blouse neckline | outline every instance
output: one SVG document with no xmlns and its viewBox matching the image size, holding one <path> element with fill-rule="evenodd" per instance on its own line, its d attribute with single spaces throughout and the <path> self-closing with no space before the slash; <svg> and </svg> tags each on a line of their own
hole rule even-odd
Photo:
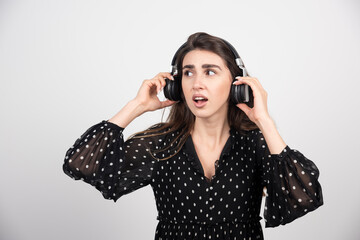
<svg viewBox="0 0 360 240">
<path fill-rule="evenodd" d="M 188 161 L 190 161 L 190 162 L 197 172 L 199 172 L 209 183 L 213 180 L 217 173 L 217 168 L 219 168 L 220 163 L 224 157 L 230 155 L 230 151 L 233 147 L 234 149 L 235 140 L 237 133 L 237 132 L 232 126 L 229 131 L 230 135 L 225 144 L 221 152 L 219 159 L 215 160 L 217 161 L 216 167 L 215 174 L 210 180 L 207 176 L 206 178 L 203 167 L 198 157 L 194 144 L 191 134 L 188 137 L 185 143 L 185 146 L 184 151 Z"/>
</svg>

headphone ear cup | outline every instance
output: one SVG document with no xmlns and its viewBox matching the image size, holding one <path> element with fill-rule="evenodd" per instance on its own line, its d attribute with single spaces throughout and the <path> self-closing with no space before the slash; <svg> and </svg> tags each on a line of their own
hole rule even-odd
<svg viewBox="0 0 360 240">
<path fill-rule="evenodd" d="M 180 82 L 176 76 L 174 76 L 174 80 L 171 80 L 167 78 L 165 78 L 166 84 L 163 90 L 165 97 L 170 100 L 175 101 L 180 101 L 181 99 L 179 82 Z"/>
<path fill-rule="evenodd" d="M 253 95 L 252 90 L 250 86 L 245 84 L 240 84 L 238 85 L 232 85 L 231 88 L 230 96 L 231 100 L 234 104 L 243 103 L 247 103 L 249 107 L 252 107 L 253 105 Z"/>
<path fill-rule="evenodd" d="M 240 86 L 242 85 L 234 85 L 232 84 L 231 88 L 230 97 L 232 102 L 236 105 L 236 104 L 241 103 L 241 99 Z"/>
</svg>

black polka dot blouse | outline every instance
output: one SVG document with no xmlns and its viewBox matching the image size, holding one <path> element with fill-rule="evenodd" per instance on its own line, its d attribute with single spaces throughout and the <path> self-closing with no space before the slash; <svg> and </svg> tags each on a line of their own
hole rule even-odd
<svg viewBox="0 0 360 240">
<path fill-rule="evenodd" d="M 75 141 L 74 145 L 67 151 L 62 170 L 75 180 L 82 180 L 90 184 L 100 191 L 105 199 L 111 199 L 115 202 L 122 196 L 150 184 L 154 192 L 158 214 L 157 218 L 159 221 L 155 231 L 155 240 L 176 239 L 224 239 L 228 240 L 239 239 L 263 239 L 260 212 L 263 188 L 266 187 L 266 192 L 264 212 L 265 227 L 275 227 L 281 224 L 284 225 L 314 210 L 323 204 L 322 189 L 318 181 L 319 171 L 315 164 L 301 153 L 287 145 L 280 154 L 270 154 L 261 130 L 251 130 L 241 134 L 233 128 L 230 129 L 230 135 L 215 166 L 215 174 L 210 180 L 205 176 L 201 163 L 198 158 L 190 135 L 180 150 L 175 149 L 182 136 L 177 131 L 157 136 L 131 138 L 124 142 L 123 128 L 113 123 L 104 120 L 91 127 Z M 160 159 L 172 155 L 172 157 L 165 160 Z"/>
</svg>

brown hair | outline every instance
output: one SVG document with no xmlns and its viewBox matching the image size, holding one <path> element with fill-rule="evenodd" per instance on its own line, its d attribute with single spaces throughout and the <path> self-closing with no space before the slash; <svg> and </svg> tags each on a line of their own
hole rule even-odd
<svg viewBox="0 0 360 240">
<path fill-rule="evenodd" d="M 177 154 L 184 144 L 192 129 L 194 127 L 195 117 L 187 105 L 182 89 L 181 94 L 182 101 L 173 104 L 170 108 L 170 112 L 166 121 L 166 122 L 159 123 L 152 125 L 149 129 L 133 134 L 128 138 L 134 138 L 156 136 L 178 131 L 179 133 L 172 143 L 165 148 L 152 151 L 155 153 L 165 151 L 176 141 L 181 138 L 176 148 L 175 154 L 161 159 L 162 161 L 170 158 Z M 231 73 L 233 79 L 241 74 L 241 71 L 236 64 L 234 54 L 228 46 L 222 39 L 203 32 L 198 32 L 189 36 L 185 45 L 178 53 L 176 59 L 176 65 L 178 70 L 178 74 L 182 74 L 182 65 L 185 55 L 192 50 L 198 49 L 210 51 L 220 56 L 225 62 Z M 256 129 L 258 128 L 256 124 L 251 121 L 244 112 L 235 105 L 229 98 L 228 103 L 228 120 L 229 126 L 234 128 L 240 132 Z M 253 102 L 248 105 L 253 106 Z M 180 82 L 181 80 L 181 76 L 179 76 Z"/>
</svg>

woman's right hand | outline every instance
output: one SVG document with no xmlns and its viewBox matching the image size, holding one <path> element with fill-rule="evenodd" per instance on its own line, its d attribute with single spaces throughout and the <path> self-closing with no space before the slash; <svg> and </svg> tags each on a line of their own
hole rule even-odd
<svg viewBox="0 0 360 240">
<path fill-rule="evenodd" d="M 144 111 L 144 112 L 157 110 L 171 105 L 175 103 L 176 103 L 176 101 L 166 100 L 161 102 L 157 96 L 157 95 L 163 88 L 166 84 L 165 79 L 166 78 L 173 80 L 173 78 L 171 74 L 167 72 L 161 72 L 151 79 L 144 80 L 134 100 L 136 100 L 142 107 Z"/>
<path fill-rule="evenodd" d="M 148 111 L 152 111 L 166 107 L 176 103 L 176 101 L 167 100 L 163 101 L 160 101 L 157 96 L 158 92 L 164 87 L 166 83 L 164 78 L 173 79 L 170 73 L 163 72 L 158 74 L 153 78 L 148 80 L 144 80 L 139 90 L 137 96 L 133 100 L 128 102 L 118 113 L 108 120 L 108 121 L 118 125 L 123 128 L 126 128 L 130 122 L 132 122 L 135 118 Z"/>
</svg>

